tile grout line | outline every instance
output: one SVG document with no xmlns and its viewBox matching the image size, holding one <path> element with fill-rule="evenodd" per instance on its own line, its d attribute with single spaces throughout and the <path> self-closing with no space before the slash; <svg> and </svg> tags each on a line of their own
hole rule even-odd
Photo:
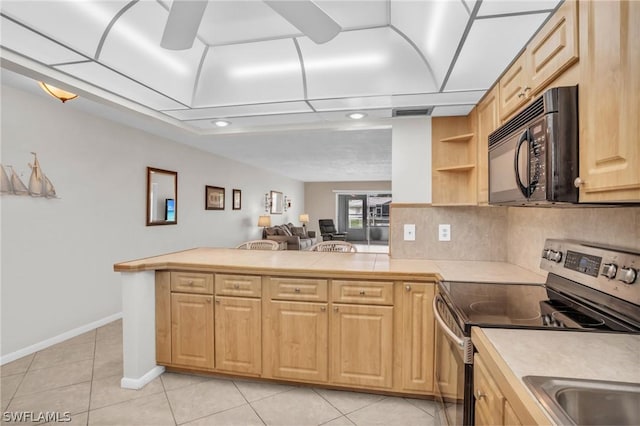
<svg viewBox="0 0 640 426">
<path fill-rule="evenodd" d="M 22 375 L 20 382 L 16 387 L 7 405 L 7 411 L 11 405 L 12 402 L 25 379 L 28 372 L 35 359 L 36 353 L 38 352 L 34 353 L 30 362 L 25 371 Z"/>
<path fill-rule="evenodd" d="M 162 377 L 163 374 L 160 375 L 160 380 L 167 403 L 169 407 L 173 420 L 175 425 L 177 425 L 177 420 L 176 420 L 172 405 L 168 397 L 167 391 L 163 380 Z"/>
<path fill-rule="evenodd" d="M 86 423 L 85 426 L 88 426 L 90 418 L 91 412 L 91 403 L 93 387 L 94 371 L 95 365 L 95 361 L 97 346 L 97 329 L 95 329 L 94 332 L 95 333 L 94 338 L 94 347 L 91 373 L 91 377 L 89 393 L 88 407 Z"/>
<path fill-rule="evenodd" d="M 252 410 L 263 424 L 265 425 L 267 424 L 250 402 L 247 398 L 242 392 L 236 383 L 233 379 L 232 382 L 238 391 L 240 393 L 247 403 Z M 267 397 L 257 400 L 258 401 L 259 401 L 266 398 Z"/>
<path fill-rule="evenodd" d="M 417 405 L 412 402 L 415 398 L 411 398 L 403 397 L 404 400 L 408 402 L 415 407 L 419 409 L 435 419 L 435 415 L 432 414 L 427 411 L 421 407 Z M 435 401 L 426 399 L 423 401 L 430 401 L 435 403 Z"/>
</svg>

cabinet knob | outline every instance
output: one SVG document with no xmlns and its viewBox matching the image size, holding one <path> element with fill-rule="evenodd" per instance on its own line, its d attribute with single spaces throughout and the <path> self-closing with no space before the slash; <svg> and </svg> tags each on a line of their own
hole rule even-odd
<svg viewBox="0 0 640 426">
<path fill-rule="evenodd" d="M 524 92 L 521 92 L 517 94 L 518 98 L 523 98 L 525 96 Z"/>
<path fill-rule="evenodd" d="M 295 287 L 294 292 L 299 293 L 301 292 L 301 289 L 300 288 L 296 288 Z"/>
<path fill-rule="evenodd" d="M 580 188 L 585 182 L 579 177 L 577 177 L 574 181 L 574 185 L 576 188 Z"/>
<path fill-rule="evenodd" d="M 524 88 L 524 94 L 525 94 L 531 90 L 531 88 L 527 86 L 527 87 Z"/>
<path fill-rule="evenodd" d="M 333 307 L 334 312 L 338 312 L 339 310 L 340 309 L 336 306 Z"/>
<path fill-rule="evenodd" d="M 324 306 L 320 307 L 320 310 L 323 312 L 327 311 L 326 310 L 326 308 L 327 307 Z"/>
<path fill-rule="evenodd" d="M 476 389 L 475 396 L 476 400 L 480 400 L 486 397 L 486 394 L 482 393 L 482 391 L 478 389 L 477 391 Z"/>
<path fill-rule="evenodd" d="M 187 282 L 187 285 L 191 286 L 195 283 L 191 280 Z"/>
<path fill-rule="evenodd" d="M 365 295 L 366 294 L 364 290 L 362 290 L 358 293 L 361 295 Z"/>
<path fill-rule="evenodd" d="M 405 290 L 408 291 L 406 292 L 411 291 L 411 287 L 410 285 L 406 285 L 405 288 Z"/>
<path fill-rule="evenodd" d="M 207 303 L 210 304 L 212 303 L 212 299 L 207 299 Z M 216 303 L 218 303 L 220 302 L 216 300 Z"/>
<path fill-rule="evenodd" d="M 239 287 L 239 283 L 238 285 L 237 283 L 233 285 L 234 289 L 239 289 L 240 285 Z"/>
</svg>

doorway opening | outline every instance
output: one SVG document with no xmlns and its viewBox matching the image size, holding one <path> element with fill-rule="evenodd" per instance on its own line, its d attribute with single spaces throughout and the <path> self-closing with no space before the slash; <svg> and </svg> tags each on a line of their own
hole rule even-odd
<svg viewBox="0 0 640 426">
<path fill-rule="evenodd" d="M 388 246 L 389 236 L 389 210 L 393 195 L 389 192 L 354 192 L 337 194 L 338 199 L 337 206 L 338 229 L 347 233 L 347 241 L 358 245 L 375 246 Z"/>
</svg>

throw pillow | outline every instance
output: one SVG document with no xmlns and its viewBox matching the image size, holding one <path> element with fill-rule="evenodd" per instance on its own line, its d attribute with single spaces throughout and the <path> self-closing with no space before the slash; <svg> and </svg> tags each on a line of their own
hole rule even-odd
<svg viewBox="0 0 640 426">
<path fill-rule="evenodd" d="M 291 231 L 287 225 L 282 225 L 281 228 L 285 235 L 289 236 L 293 236 L 292 232 Z"/>
<path fill-rule="evenodd" d="M 303 238 L 307 237 L 304 231 L 304 228 L 300 227 L 292 227 L 291 230 L 293 235 L 296 236 Z"/>
<path fill-rule="evenodd" d="M 276 228 L 275 226 L 276 235 L 282 236 L 286 236 L 287 235 L 283 229 L 279 226 L 277 226 Z"/>
<path fill-rule="evenodd" d="M 266 229 L 265 227 L 265 232 L 267 236 L 273 236 L 277 235 L 277 231 L 275 228 L 271 227 L 267 227 Z"/>
</svg>

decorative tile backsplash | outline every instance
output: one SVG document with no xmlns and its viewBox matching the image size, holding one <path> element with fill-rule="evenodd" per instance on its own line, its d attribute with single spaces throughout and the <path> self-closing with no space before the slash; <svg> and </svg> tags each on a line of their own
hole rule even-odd
<svg viewBox="0 0 640 426">
<path fill-rule="evenodd" d="M 434 207 L 427 205 L 392 205 L 391 214 L 390 253 L 393 258 L 506 261 L 536 272 L 542 272 L 539 268 L 540 251 L 546 238 L 559 238 L 574 239 L 640 250 L 640 207 L 556 208 L 512 207 Z M 438 241 L 438 224 L 451 224 L 451 241 L 445 242 Z M 403 241 L 403 224 L 416 224 L 416 241 Z"/>
</svg>

